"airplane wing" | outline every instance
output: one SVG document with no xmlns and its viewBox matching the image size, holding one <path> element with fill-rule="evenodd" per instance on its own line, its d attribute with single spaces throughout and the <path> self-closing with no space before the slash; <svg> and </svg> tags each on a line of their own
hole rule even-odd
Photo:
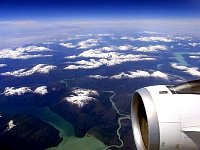
<svg viewBox="0 0 200 150">
<path fill-rule="evenodd" d="M 196 127 L 192 127 L 182 128 L 182 132 L 183 132 L 197 145 L 198 145 L 199 148 L 200 146 L 200 126 L 194 126 Z"/>
</svg>

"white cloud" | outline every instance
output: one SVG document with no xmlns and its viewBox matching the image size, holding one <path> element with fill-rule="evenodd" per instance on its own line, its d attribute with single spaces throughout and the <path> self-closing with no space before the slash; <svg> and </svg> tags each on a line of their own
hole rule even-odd
<svg viewBox="0 0 200 150">
<path fill-rule="evenodd" d="M 145 77 L 149 77 L 151 75 L 149 73 L 145 71 L 138 70 L 135 72 L 127 72 L 129 73 L 122 72 L 119 74 L 111 76 L 110 79 L 116 79 L 131 78 Z"/>
<path fill-rule="evenodd" d="M 123 73 L 125 72 L 119 73 L 121 74 L 111 76 L 110 79 L 118 79 L 129 78 L 133 78 L 146 77 L 150 77 L 159 78 L 168 79 L 168 75 L 159 71 L 156 71 L 152 73 L 150 73 L 146 71 L 140 70 L 136 70 L 138 71 L 133 72 L 135 71 L 130 71 L 127 73 Z"/>
<path fill-rule="evenodd" d="M 90 75 L 89 78 L 99 79 L 103 79 L 110 78 L 108 76 L 96 75 Z"/>
<path fill-rule="evenodd" d="M 6 87 L 3 93 L 5 96 L 20 95 L 24 95 L 26 93 L 33 93 L 37 94 L 44 95 L 48 93 L 47 86 L 39 86 L 41 87 L 37 87 L 34 91 L 29 87 L 22 87 L 18 88 L 12 87 Z"/>
<path fill-rule="evenodd" d="M 31 52 L 37 53 L 47 51 L 52 51 L 49 49 L 44 47 L 32 46 L 28 46 L 26 47 L 21 47 L 14 49 L 16 50 L 8 49 L 4 49 L 0 50 L 0 59 L 8 58 L 9 59 L 27 59 L 34 58 L 45 57 L 49 57 L 53 55 L 34 54 Z"/>
<path fill-rule="evenodd" d="M 169 79 L 168 75 L 164 73 L 159 71 L 149 72 L 141 70 L 137 70 L 135 71 L 130 71 L 126 73 L 124 72 L 118 73 L 120 74 L 113 75 L 109 77 L 109 76 L 93 75 L 89 76 L 89 78 L 102 79 L 118 79 L 133 78 L 148 77 L 158 78 L 167 79 L 165 80 Z"/>
<path fill-rule="evenodd" d="M 189 69 L 185 66 L 179 65 L 175 63 L 173 63 L 171 64 L 172 68 L 180 70 L 186 70 Z"/>
<path fill-rule="evenodd" d="M 102 47 L 101 50 L 106 51 L 113 51 L 117 48 L 113 46 L 109 46 L 111 47 Z"/>
<path fill-rule="evenodd" d="M 102 63 L 94 60 L 95 59 L 91 59 L 88 61 L 83 60 L 75 62 L 76 63 L 73 63 L 77 65 L 70 65 L 64 68 L 66 69 L 70 69 L 74 70 L 79 69 L 92 69 L 97 68 L 103 65 Z"/>
<path fill-rule="evenodd" d="M 81 89 L 77 88 L 79 89 L 73 89 L 75 90 L 71 91 L 77 95 L 91 96 L 99 96 L 99 94 L 96 90 L 86 89 Z"/>
<path fill-rule="evenodd" d="M 174 37 L 174 39 L 179 40 L 191 40 L 193 38 L 189 36 L 176 36 L 178 37 Z"/>
<path fill-rule="evenodd" d="M 151 42 L 173 42 L 173 38 L 172 40 L 170 37 L 156 36 L 141 37 L 136 38 L 130 37 L 124 37 L 126 36 L 122 37 L 119 39 L 124 40 L 136 41 Z"/>
<path fill-rule="evenodd" d="M 8 65 L 6 64 L 0 64 L 0 69 L 2 67 L 6 67 Z"/>
<path fill-rule="evenodd" d="M 126 40 L 135 41 L 135 38 L 128 37 L 124 36 L 120 37 L 121 40 Z"/>
<path fill-rule="evenodd" d="M 16 48 L 16 51 L 25 52 L 40 52 L 49 51 L 53 51 L 48 48 L 40 46 L 28 46 L 26 47 L 22 47 Z"/>
<path fill-rule="evenodd" d="M 144 31 L 140 33 L 151 34 L 159 34 L 157 32 L 151 31 Z"/>
<path fill-rule="evenodd" d="M 144 60 L 155 60 L 155 58 L 152 58 L 146 55 L 142 55 L 126 54 L 114 52 L 103 52 L 99 50 L 87 50 L 89 51 L 85 51 L 77 56 L 71 56 L 65 58 L 76 58 L 80 57 L 89 58 L 97 58 L 98 60 L 91 59 L 87 61 L 85 60 L 74 62 L 69 62 L 74 64 L 72 65 L 70 65 L 65 68 L 66 69 L 81 69 L 79 68 L 86 69 L 90 69 L 97 68 L 103 65 L 108 66 L 112 66 L 120 64 L 127 62 L 141 61 Z"/>
<path fill-rule="evenodd" d="M 89 40 L 82 41 L 77 44 L 78 47 L 79 45 L 79 49 L 86 49 L 91 48 L 97 46 L 98 46 L 98 40 L 96 39 L 87 39 Z"/>
<path fill-rule="evenodd" d="M 173 40 L 168 37 L 160 37 L 156 36 L 158 37 L 154 36 L 150 36 L 152 37 L 140 37 L 135 40 L 147 42 L 173 42 Z"/>
<path fill-rule="evenodd" d="M 163 45 L 150 45 L 146 47 L 135 47 L 131 45 L 122 45 L 120 46 L 116 46 L 104 47 L 96 49 L 94 50 L 97 51 L 110 51 L 108 52 L 113 51 L 122 51 L 133 50 L 147 52 L 153 52 L 163 50 L 167 50 L 167 46 Z"/>
<path fill-rule="evenodd" d="M 109 36 L 113 36 L 113 34 L 97 34 L 97 36 L 104 37 Z"/>
<path fill-rule="evenodd" d="M 151 76 L 157 78 L 169 79 L 168 75 L 164 73 L 159 71 L 156 71 L 152 73 Z"/>
<path fill-rule="evenodd" d="M 90 101 L 97 100 L 93 97 L 99 96 L 99 93 L 97 91 L 88 89 L 76 89 L 72 91 L 74 94 L 68 97 L 66 97 L 63 99 L 79 107 L 80 108 L 84 106 L 90 102 Z"/>
<path fill-rule="evenodd" d="M 9 72 L 1 73 L 1 75 L 6 76 L 13 76 L 18 77 L 29 76 L 35 73 L 47 74 L 48 73 L 52 70 L 54 70 L 58 67 L 52 65 L 40 64 L 37 65 L 31 69 L 30 70 L 22 69 L 17 70 L 12 72 Z"/>
<path fill-rule="evenodd" d="M 29 92 L 32 92 L 32 90 L 28 87 L 15 88 L 13 87 L 6 87 L 3 94 L 6 96 L 18 95 L 22 95 Z"/>
<path fill-rule="evenodd" d="M 187 45 L 180 43 L 176 44 L 179 46 L 187 46 Z"/>
<path fill-rule="evenodd" d="M 67 48 L 76 48 L 76 45 L 74 45 L 71 43 L 61 43 L 58 45 L 60 45 Z"/>
<path fill-rule="evenodd" d="M 200 43 L 189 43 L 187 44 L 193 47 L 200 46 Z"/>
<path fill-rule="evenodd" d="M 153 46 L 151 45 L 147 47 L 141 47 L 137 49 L 137 51 L 148 52 L 154 52 L 162 50 L 167 50 L 167 47 L 163 45 L 157 45 Z"/>
<path fill-rule="evenodd" d="M 172 68 L 179 70 L 180 70 L 191 75 L 200 77 L 200 70 L 199 72 L 197 67 L 192 67 L 190 68 L 185 66 L 179 65 L 175 63 L 174 63 L 170 65 L 172 66 Z"/>
<path fill-rule="evenodd" d="M 49 41 L 42 43 L 43 44 L 48 45 L 55 44 L 55 42 Z"/>
<path fill-rule="evenodd" d="M 200 56 L 189 56 L 189 58 L 198 59 L 200 59 Z"/>
<path fill-rule="evenodd" d="M 48 93 L 47 86 L 39 86 L 41 87 L 37 87 L 34 91 L 34 93 L 42 95 L 44 95 Z"/>
<path fill-rule="evenodd" d="M 123 50 L 121 51 L 126 50 L 130 50 L 135 49 L 137 48 L 131 45 L 123 45 L 121 46 L 120 46 L 116 49 Z"/>
<path fill-rule="evenodd" d="M 13 120 L 10 120 L 7 125 L 8 126 L 5 132 L 9 131 L 16 126 L 17 125 L 15 125 Z"/>
</svg>

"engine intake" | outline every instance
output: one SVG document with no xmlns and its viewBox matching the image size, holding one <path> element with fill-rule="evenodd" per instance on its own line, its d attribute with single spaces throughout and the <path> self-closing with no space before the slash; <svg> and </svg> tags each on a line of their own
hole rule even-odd
<svg viewBox="0 0 200 150">
<path fill-rule="evenodd" d="M 200 145 L 200 84 L 200 80 L 185 83 L 180 85 L 174 86 L 169 86 L 161 85 L 153 86 L 142 88 L 138 90 L 134 93 L 131 105 L 131 113 L 133 133 L 136 146 L 138 150 L 194 150 L 199 149 Z"/>
</svg>

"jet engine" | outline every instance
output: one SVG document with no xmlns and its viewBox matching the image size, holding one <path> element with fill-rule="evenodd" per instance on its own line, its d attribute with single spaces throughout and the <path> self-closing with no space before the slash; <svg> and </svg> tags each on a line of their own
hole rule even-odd
<svg viewBox="0 0 200 150">
<path fill-rule="evenodd" d="M 133 98 L 131 104 L 131 116 L 133 132 L 135 143 L 138 150 L 195 150 L 200 149 L 200 80 L 196 80 L 174 86 L 167 86 L 163 85 L 151 86 L 139 89 L 134 93 Z"/>
</svg>

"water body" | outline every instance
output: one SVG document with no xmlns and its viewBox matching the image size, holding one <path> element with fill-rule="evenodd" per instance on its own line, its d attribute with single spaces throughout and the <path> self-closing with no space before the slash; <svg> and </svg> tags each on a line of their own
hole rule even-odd
<svg viewBox="0 0 200 150">
<path fill-rule="evenodd" d="M 184 56 L 182 55 L 187 54 L 189 53 L 187 52 L 174 52 L 173 56 L 174 54 L 175 57 L 173 58 L 177 58 L 176 59 L 180 65 L 187 66 L 189 65 L 185 60 Z"/>
<path fill-rule="evenodd" d="M 52 147 L 45 150 L 101 150 L 106 148 L 107 146 L 102 142 L 93 136 L 91 135 L 87 135 L 82 138 L 78 138 L 74 136 L 74 129 L 71 123 L 66 121 L 61 117 L 57 114 L 53 112 L 47 107 L 43 108 L 29 107 L 25 107 L 23 108 L 9 109 L 7 108 L 1 109 L 1 112 L 13 113 L 14 114 L 30 114 L 34 116 L 35 117 L 37 117 L 53 126 L 58 130 L 60 131 L 59 136 L 63 138 L 62 142 L 56 147 Z"/>
<path fill-rule="evenodd" d="M 188 64 L 186 60 L 185 62 L 185 59 L 183 55 L 186 54 L 188 54 L 188 52 L 174 52 L 173 55 L 174 57 L 172 58 L 175 58 L 178 62 L 179 65 L 187 66 L 190 64 Z M 157 66 L 157 70 L 160 70 L 163 64 L 158 64 Z"/>
<path fill-rule="evenodd" d="M 124 146 L 124 142 L 121 138 L 120 130 L 122 126 L 121 123 L 121 121 L 127 119 L 131 119 L 130 115 L 120 113 L 120 112 L 117 107 L 114 101 L 113 100 L 113 99 L 116 94 L 114 91 L 102 91 L 104 92 L 108 92 L 113 94 L 109 97 L 110 103 L 111 101 L 112 106 L 115 110 L 116 112 L 120 117 L 118 119 L 118 123 L 119 127 L 117 128 L 116 133 L 118 137 L 118 139 L 120 142 L 120 144 L 119 145 L 113 144 L 115 145 L 111 145 L 101 148 L 101 150 L 106 150 L 114 147 L 117 148 L 122 148 Z M 65 84 L 66 87 L 68 87 L 68 85 L 67 81 L 71 80 L 69 79 L 66 79 L 62 80 L 59 82 Z M 47 149 L 50 150 L 58 150 L 56 149 Z M 90 139 L 87 139 L 92 141 L 88 141 L 90 142 L 94 142 Z M 93 149 L 90 150 L 97 150 L 93 148 Z M 77 148 L 72 147 L 75 149 Z M 87 150 L 89 150 L 88 148 Z"/>
<path fill-rule="evenodd" d="M 93 136 L 91 135 L 87 135 L 82 138 L 78 138 L 74 136 L 74 130 L 72 125 L 57 114 L 48 109 L 47 109 L 43 111 L 42 118 L 44 121 L 50 124 L 60 131 L 60 137 L 64 138 L 63 139 L 63 141 L 56 147 L 49 148 L 46 150 L 77 150 L 75 149 L 80 150 L 78 149 L 85 150 L 101 150 L 105 148 L 107 146 L 105 144 Z"/>
</svg>

